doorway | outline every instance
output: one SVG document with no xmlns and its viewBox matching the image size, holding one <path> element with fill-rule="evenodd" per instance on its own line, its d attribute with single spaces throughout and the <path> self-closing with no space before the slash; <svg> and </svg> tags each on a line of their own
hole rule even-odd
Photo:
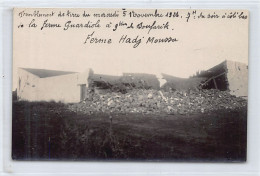
<svg viewBox="0 0 260 176">
<path fill-rule="evenodd" d="M 85 99 L 86 95 L 86 84 L 81 84 L 80 87 L 80 101 L 83 101 Z"/>
</svg>

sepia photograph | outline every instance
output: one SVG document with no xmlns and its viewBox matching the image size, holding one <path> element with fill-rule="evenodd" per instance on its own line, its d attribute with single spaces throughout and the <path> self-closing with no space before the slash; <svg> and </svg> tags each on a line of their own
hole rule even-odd
<svg viewBox="0 0 260 176">
<path fill-rule="evenodd" d="M 13 73 L 12 118 L 12 159 L 26 161 L 67 161 L 71 160 L 84 161 L 139 161 L 184 162 L 246 162 L 247 158 L 248 58 L 248 32 L 249 14 L 248 10 L 150 9 L 120 9 L 98 8 L 94 9 L 74 8 L 13 8 Z"/>
</svg>

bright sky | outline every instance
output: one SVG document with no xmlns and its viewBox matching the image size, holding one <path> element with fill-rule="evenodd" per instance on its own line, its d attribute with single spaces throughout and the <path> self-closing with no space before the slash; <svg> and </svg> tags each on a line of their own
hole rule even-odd
<svg viewBox="0 0 260 176">
<path fill-rule="evenodd" d="M 50 29 L 37 30 L 29 28 L 19 29 L 17 27 L 20 23 L 29 24 L 31 17 L 22 19 L 16 18 L 14 22 L 14 51 L 13 56 L 14 60 L 13 71 L 14 76 L 13 83 L 15 90 L 17 82 L 17 67 L 49 69 L 81 72 L 91 67 L 96 73 L 115 75 L 119 75 L 125 72 L 151 73 L 155 74 L 164 73 L 180 77 L 188 77 L 200 70 L 205 70 L 214 66 L 225 60 L 230 60 L 242 62 L 248 64 L 248 20 L 210 20 L 192 21 L 188 23 L 184 21 L 175 21 L 170 23 L 173 30 L 163 31 L 153 30 L 147 35 L 147 31 L 125 30 L 121 29 L 116 32 L 105 29 L 100 29 L 95 32 L 95 37 L 106 38 L 112 38 L 112 44 L 83 44 L 87 35 L 92 33 L 94 29 L 70 29 L 66 31 Z M 144 44 L 147 38 L 153 36 L 159 38 L 172 37 L 176 37 L 179 42 L 164 44 Z M 137 48 L 133 48 L 133 44 L 117 44 L 122 35 L 133 38 L 137 37 L 142 38 L 142 42 Z M 88 22 L 84 19 L 79 19 L 75 22 Z M 162 19 L 162 21 L 158 20 L 158 23 L 164 23 L 169 20 Z M 62 24 L 69 19 L 59 19 Z M 144 22 L 151 22 L 155 19 L 151 19 Z M 49 19 L 53 23 L 56 19 Z M 116 23 L 115 19 L 110 22 Z M 44 20 L 39 19 L 39 23 Z M 82 10 L 77 11 L 82 13 Z M 132 19 L 126 19 L 131 21 Z"/>
</svg>

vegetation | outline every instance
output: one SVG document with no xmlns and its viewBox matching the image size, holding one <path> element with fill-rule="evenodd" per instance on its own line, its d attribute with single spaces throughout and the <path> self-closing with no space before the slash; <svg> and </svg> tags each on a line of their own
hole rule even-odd
<svg viewBox="0 0 260 176">
<path fill-rule="evenodd" d="M 246 108 L 241 110 L 231 111 L 224 110 L 207 114 L 193 114 L 188 116 L 160 114 L 155 115 L 151 114 L 115 114 L 95 113 L 88 115 L 69 111 L 66 104 L 50 102 L 37 102 L 13 101 L 13 108 L 12 149 L 12 158 L 16 160 L 100 160 L 132 160 L 195 161 L 246 161 Z"/>
</svg>

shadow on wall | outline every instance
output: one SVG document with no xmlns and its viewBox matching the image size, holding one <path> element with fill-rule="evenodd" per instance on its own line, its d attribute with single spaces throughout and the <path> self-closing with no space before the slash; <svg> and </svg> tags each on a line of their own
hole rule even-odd
<svg viewBox="0 0 260 176">
<path fill-rule="evenodd" d="M 12 91 L 12 99 L 13 101 L 17 101 L 18 100 L 17 95 L 17 89 L 14 91 Z"/>
</svg>

